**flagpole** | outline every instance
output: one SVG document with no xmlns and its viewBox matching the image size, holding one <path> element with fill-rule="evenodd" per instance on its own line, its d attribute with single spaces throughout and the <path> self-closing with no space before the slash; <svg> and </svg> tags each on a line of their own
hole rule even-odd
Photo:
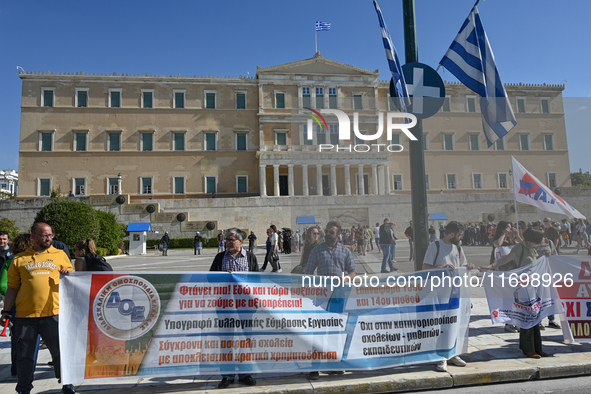
<svg viewBox="0 0 591 394">
<path fill-rule="evenodd" d="M 315 24 L 315 55 L 318 51 L 317 41 L 317 37 L 316 22 Z"/>
<path fill-rule="evenodd" d="M 517 206 L 516 193 L 514 180 L 513 179 L 514 175 L 513 160 L 512 160 L 510 174 L 512 178 L 511 180 L 513 188 L 514 205 L 516 221 L 517 225 L 518 233 L 519 231 L 519 223 Z M 512 159 L 513 159 L 513 156 L 512 155 Z"/>
</svg>

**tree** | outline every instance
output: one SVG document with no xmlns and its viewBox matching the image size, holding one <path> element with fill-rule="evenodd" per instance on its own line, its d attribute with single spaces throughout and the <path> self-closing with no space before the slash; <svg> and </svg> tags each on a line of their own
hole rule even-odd
<svg viewBox="0 0 591 394">
<path fill-rule="evenodd" d="M 124 225 L 116 221 L 116 215 L 112 213 L 96 210 L 97 219 L 99 223 L 100 231 L 99 235 L 95 240 L 96 247 L 107 249 L 110 255 L 118 254 L 118 244 L 122 241 L 124 236 L 126 235 Z"/>
<path fill-rule="evenodd" d="M 5 217 L 0 219 L 0 231 L 7 231 L 9 234 L 9 238 L 12 239 L 16 238 L 20 233 L 19 229 L 16 225 L 16 221 L 9 219 Z"/>
<path fill-rule="evenodd" d="M 571 181 L 573 186 L 576 187 L 591 187 L 591 176 L 589 172 L 588 171 L 584 173 L 581 170 L 578 172 L 571 173 Z"/>
<path fill-rule="evenodd" d="M 52 227 L 57 239 L 65 243 L 72 248 L 76 242 L 82 239 L 97 239 L 100 233 L 100 225 L 97 216 L 97 211 L 89 205 L 79 202 L 72 202 L 60 199 L 54 199 L 51 203 L 47 205 L 39 211 L 35 218 L 35 222 L 43 222 L 48 224 Z"/>
</svg>

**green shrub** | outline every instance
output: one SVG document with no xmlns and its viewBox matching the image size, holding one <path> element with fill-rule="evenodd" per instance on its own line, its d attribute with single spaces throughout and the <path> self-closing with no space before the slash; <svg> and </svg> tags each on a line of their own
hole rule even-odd
<svg viewBox="0 0 591 394">
<path fill-rule="evenodd" d="M 11 220 L 7 218 L 4 218 L 0 219 L 0 231 L 7 231 L 9 234 L 9 238 L 12 240 L 17 237 L 20 233 L 19 229 L 16 225 L 16 221 Z"/>
<path fill-rule="evenodd" d="M 100 232 L 95 241 L 96 246 L 107 250 L 109 255 L 117 255 L 119 252 L 118 244 L 126 234 L 121 224 L 117 223 L 115 214 L 98 210 L 96 212 L 100 228 Z"/>
<path fill-rule="evenodd" d="M 96 253 L 101 256 L 107 256 L 111 254 L 108 249 L 100 247 L 97 247 L 96 249 Z"/>
<path fill-rule="evenodd" d="M 72 249 L 77 240 L 90 238 L 96 240 L 100 232 L 100 225 L 97 216 L 97 211 L 89 205 L 79 202 L 72 202 L 59 199 L 55 199 L 49 204 L 42 208 L 36 216 L 34 221 L 47 223 L 52 227 L 57 239 L 65 243 Z"/>
<path fill-rule="evenodd" d="M 218 241 L 216 237 L 213 237 L 208 240 L 208 242 L 207 247 L 214 248 L 218 248 L 219 246 L 219 245 Z"/>
</svg>

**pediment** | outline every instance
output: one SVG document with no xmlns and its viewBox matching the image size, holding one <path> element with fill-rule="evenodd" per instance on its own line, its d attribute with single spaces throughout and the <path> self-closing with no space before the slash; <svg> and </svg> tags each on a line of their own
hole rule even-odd
<svg viewBox="0 0 591 394">
<path fill-rule="evenodd" d="M 257 67 L 257 74 L 279 74 L 277 75 L 294 74 L 321 75 L 338 75 L 361 76 L 370 76 L 378 78 L 379 74 L 378 69 L 374 72 L 342 63 L 332 60 L 323 57 L 319 51 L 313 58 L 306 59 L 265 68 Z"/>
</svg>

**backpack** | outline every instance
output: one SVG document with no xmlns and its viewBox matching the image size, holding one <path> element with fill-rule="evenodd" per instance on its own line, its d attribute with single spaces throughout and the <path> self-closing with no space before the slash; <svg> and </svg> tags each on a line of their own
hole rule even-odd
<svg viewBox="0 0 591 394">
<path fill-rule="evenodd" d="M 114 271 L 110 264 L 106 261 L 104 257 L 96 254 L 90 254 L 90 253 L 85 256 L 86 266 L 86 271 Z"/>
</svg>

